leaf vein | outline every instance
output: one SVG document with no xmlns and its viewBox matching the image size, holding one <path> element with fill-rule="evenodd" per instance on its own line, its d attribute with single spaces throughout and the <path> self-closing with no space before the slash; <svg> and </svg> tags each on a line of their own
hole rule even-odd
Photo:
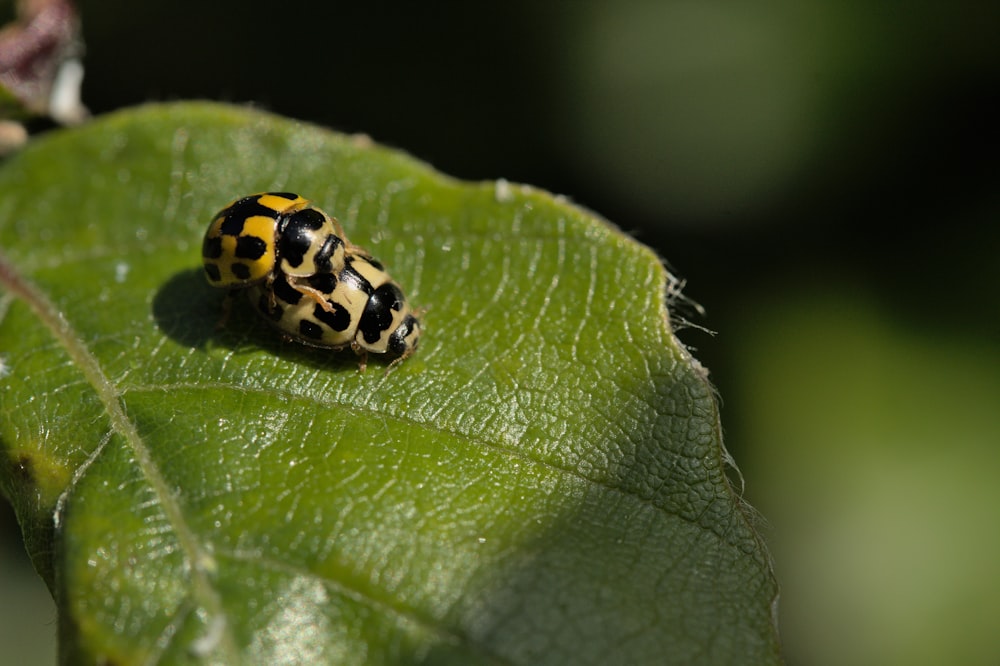
<svg viewBox="0 0 1000 666">
<path fill-rule="evenodd" d="M 275 388 L 269 388 L 238 386 L 222 382 L 193 383 L 189 382 L 177 382 L 163 385 L 148 385 L 136 384 L 121 388 L 122 394 L 135 393 L 168 392 L 179 390 L 206 391 L 230 390 L 247 395 L 254 394 L 279 396 L 287 400 L 299 400 L 315 403 L 326 408 L 338 408 L 352 413 L 391 419 L 455 437 L 478 446 L 500 452 L 514 459 L 565 474 L 585 483 L 625 496 L 663 513 L 691 523 L 710 533 L 716 534 L 690 517 L 669 510 L 663 505 L 628 488 L 613 484 L 603 479 L 588 476 L 577 470 L 537 458 L 516 449 L 473 436 L 467 433 L 443 428 L 429 421 L 420 421 L 408 416 L 322 400 L 316 396 Z"/>
<path fill-rule="evenodd" d="M 152 491 L 160 500 L 160 504 L 191 567 L 196 597 L 213 617 L 223 613 L 220 598 L 210 581 L 206 568 L 212 559 L 201 547 L 196 536 L 184 518 L 180 505 L 153 460 L 150 452 L 132 420 L 127 415 L 122 403 L 123 395 L 107 377 L 98 360 L 55 304 L 40 290 L 21 276 L 0 252 L 0 283 L 16 297 L 23 300 L 58 341 L 94 391 L 106 411 L 113 432 L 118 434 L 130 448 L 141 471 Z M 63 507 L 77 484 L 111 439 L 110 432 L 104 442 L 98 446 L 85 464 L 77 472 L 59 500 L 59 505 Z M 231 632 L 222 637 L 227 654 L 235 656 L 236 652 Z"/>
<path fill-rule="evenodd" d="M 298 577 L 313 578 L 319 581 L 328 589 L 357 603 L 366 605 L 383 613 L 394 615 L 419 626 L 440 637 L 452 645 L 461 644 L 472 646 L 481 654 L 497 664 L 510 664 L 511 662 L 485 649 L 482 645 L 473 643 L 470 637 L 454 629 L 444 627 L 434 619 L 419 612 L 414 608 L 385 602 L 377 599 L 360 588 L 350 586 L 347 582 L 326 576 L 295 563 L 275 560 L 261 555 L 256 552 L 249 553 L 223 548 L 215 550 L 216 554 L 238 561 L 265 568 L 281 573 Z"/>
</svg>

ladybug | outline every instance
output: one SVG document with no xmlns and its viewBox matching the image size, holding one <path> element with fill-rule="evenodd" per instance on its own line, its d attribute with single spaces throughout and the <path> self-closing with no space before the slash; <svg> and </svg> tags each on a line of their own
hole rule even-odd
<svg viewBox="0 0 1000 666">
<path fill-rule="evenodd" d="M 365 370 L 368 353 L 394 355 L 390 368 L 414 353 L 422 333 L 421 322 L 402 292 L 379 261 L 348 241 L 338 222 L 300 195 L 286 192 L 267 192 L 236 199 L 214 216 L 204 237 L 202 249 L 203 267 L 210 284 L 233 291 L 246 290 L 255 309 L 286 337 L 309 346 L 339 350 L 349 347 L 361 356 L 360 369 Z"/>
<path fill-rule="evenodd" d="M 358 248 L 345 252 L 344 267 L 338 272 L 315 273 L 306 280 L 310 288 L 323 295 L 323 305 L 312 301 L 280 274 L 269 285 L 261 284 L 251 288 L 250 297 L 257 310 L 284 335 L 305 345 L 339 350 L 349 347 L 361 356 L 361 371 L 365 368 L 368 353 L 396 356 L 390 368 L 415 352 L 422 333 L 421 323 L 397 283 L 393 281 L 380 262 Z"/>
<path fill-rule="evenodd" d="M 349 245 L 338 222 L 297 194 L 285 192 L 268 192 L 243 197 L 232 202 L 215 215 L 204 237 L 202 252 L 204 270 L 210 284 L 221 288 L 238 289 L 271 282 L 279 272 L 285 276 L 293 288 L 322 302 L 322 295 L 314 293 L 304 280 L 312 275 L 339 271 L 343 267 L 345 253 Z"/>
</svg>

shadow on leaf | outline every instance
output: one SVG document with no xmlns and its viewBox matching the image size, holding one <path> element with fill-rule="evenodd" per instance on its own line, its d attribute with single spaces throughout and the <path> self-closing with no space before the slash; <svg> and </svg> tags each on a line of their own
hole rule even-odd
<svg viewBox="0 0 1000 666">
<path fill-rule="evenodd" d="M 290 361 L 307 364 L 317 369 L 336 370 L 357 370 L 358 358 L 348 350 L 338 351 L 309 347 L 285 338 L 252 311 L 246 298 L 240 292 L 230 295 L 207 284 L 200 269 L 189 269 L 175 274 L 157 291 L 152 306 L 154 319 L 159 329 L 170 339 L 188 348 L 205 350 L 210 346 L 221 346 L 240 353 L 262 350 Z M 369 355 L 369 365 L 386 365 L 389 361 L 375 355 Z M 228 315 L 226 298 L 231 298 Z"/>
</svg>

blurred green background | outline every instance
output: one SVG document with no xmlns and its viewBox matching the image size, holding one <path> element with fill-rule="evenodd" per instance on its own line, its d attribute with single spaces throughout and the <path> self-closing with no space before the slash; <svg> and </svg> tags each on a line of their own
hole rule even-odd
<svg viewBox="0 0 1000 666">
<path fill-rule="evenodd" d="M 1000 3 L 971 0 L 948 2 L 662 2 L 350 3 L 161 0 L 80 2 L 86 44 L 84 102 L 97 114 L 149 100 L 204 98 L 244 102 L 397 146 L 460 178 L 523 181 L 563 194 L 608 218 L 660 252 L 708 314 L 688 309 L 680 314 L 717 335 L 689 326 L 679 335 L 709 369 L 721 395 L 727 444 L 743 470 L 747 499 L 759 510 L 781 584 L 780 629 L 790 664 L 1000 664 L 1000 210 L 998 122 Z M 0 644 L 26 650 L 16 663 L 53 663 L 55 614 L 44 587 L 29 569 L 10 509 L 0 511 Z"/>
</svg>

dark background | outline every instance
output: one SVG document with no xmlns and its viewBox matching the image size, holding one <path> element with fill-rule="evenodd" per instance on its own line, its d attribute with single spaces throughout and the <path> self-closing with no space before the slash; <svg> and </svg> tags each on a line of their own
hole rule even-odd
<svg viewBox="0 0 1000 666">
<path fill-rule="evenodd" d="M 997 655 L 995 638 L 959 622 L 929 639 L 920 628 L 952 607 L 982 612 L 968 586 L 949 559 L 973 549 L 1000 549 L 995 537 L 981 544 L 979 522 L 948 538 L 955 548 L 929 562 L 907 535 L 844 556 L 830 544 L 873 544 L 865 508 L 878 501 L 855 472 L 879 463 L 924 451 L 926 466 L 899 494 L 943 487 L 951 514 L 968 514 L 963 479 L 970 468 L 998 471 L 999 422 L 979 409 L 964 431 L 937 426 L 964 419 L 946 405 L 1000 404 L 1000 387 L 990 379 L 1000 367 L 998 92 L 1000 88 L 1000 4 L 991 2 L 834 3 L 624 2 L 388 3 L 106 0 L 80 3 L 86 47 L 83 99 L 95 115 L 147 101 L 200 98 L 245 103 L 396 146 L 459 178 L 522 181 L 564 195 L 600 214 L 659 251 L 707 315 L 685 314 L 717 335 L 687 327 L 679 336 L 709 369 L 722 397 L 726 442 L 746 476 L 746 496 L 771 521 L 762 527 L 774 550 L 783 586 L 782 628 L 790 661 L 809 663 L 918 663 L 938 655 Z M 894 575 L 894 556 L 925 564 L 876 592 L 867 582 Z M 933 455 L 947 448 L 968 464 L 943 477 Z M 894 607 L 874 602 L 914 587 L 927 593 Z M 998 573 L 971 568 L 982 589 L 1000 592 Z M 887 524 L 906 522 L 912 503 L 902 502 L 898 516 L 886 508 Z M 876 638 L 861 624 L 887 622 L 899 619 Z M 7 508 L 0 520 L 5 536 L 16 530 Z M 844 530 L 817 534 L 815 526 L 833 524 Z M 890 480 L 875 487 L 894 497 Z M 818 576 L 843 585 L 818 585 Z"/>
<path fill-rule="evenodd" d="M 203 98 L 246 103 L 396 146 L 459 178 L 522 181 L 571 197 L 654 246 L 690 287 L 687 293 L 710 311 L 704 325 L 720 331 L 724 311 L 739 306 L 748 282 L 795 272 L 839 272 L 872 283 L 885 303 L 916 322 L 934 319 L 996 325 L 996 312 L 984 313 L 974 286 L 983 283 L 976 264 L 991 263 L 993 246 L 976 246 L 997 200 L 1000 49 L 995 46 L 1000 10 L 989 2 L 913 3 L 894 9 L 857 1 L 810 9 L 786 2 L 755 9 L 720 3 L 512 2 L 488 9 L 477 3 L 272 3 L 218 0 L 212 3 L 103 1 L 81 3 L 87 47 L 84 99 L 95 114 L 146 101 Z M 725 342 L 687 334 L 710 368 Z"/>
</svg>

